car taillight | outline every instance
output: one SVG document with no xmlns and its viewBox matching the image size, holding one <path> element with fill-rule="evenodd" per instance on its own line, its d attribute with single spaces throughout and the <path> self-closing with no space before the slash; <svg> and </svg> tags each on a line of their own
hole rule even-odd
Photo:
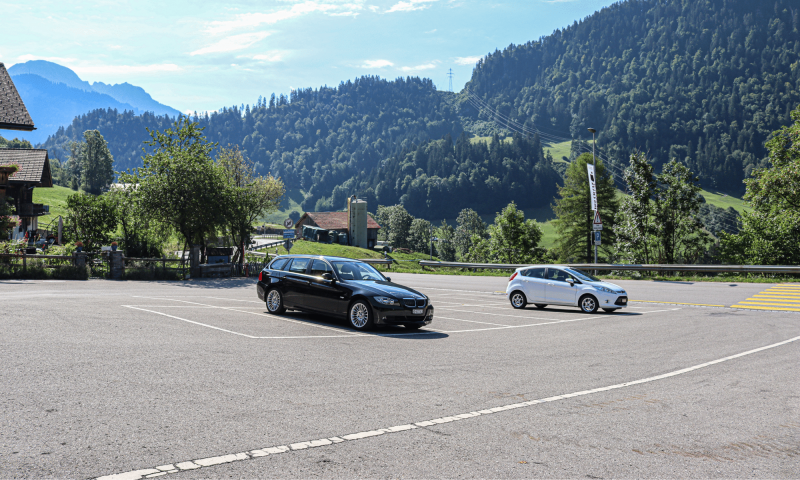
<svg viewBox="0 0 800 480">
<path fill-rule="evenodd" d="M 259 272 L 259 281 L 262 282 L 263 280 L 263 271 Z"/>
<path fill-rule="evenodd" d="M 518 272 L 516 272 L 510 277 L 509 282 L 511 281 L 517 276 Z"/>
</svg>

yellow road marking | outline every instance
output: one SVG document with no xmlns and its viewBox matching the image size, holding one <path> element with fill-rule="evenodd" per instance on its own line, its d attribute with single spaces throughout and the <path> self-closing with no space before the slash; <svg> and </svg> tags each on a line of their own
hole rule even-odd
<svg viewBox="0 0 800 480">
<path fill-rule="evenodd" d="M 740 304 L 757 305 L 768 305 L 775 306 L 796 307 L 800 307 L 800 305 L 796 304 L 773 303 L 762 302 L 741 301 Z"/>
<path fill-rule="evenodd" d="M 721 307 L 725 307 L 725 305 L 708 304 L 688 303 L 683 303 L 667 301 L 659 301 L 637 300 L 630 300 L 630 302 L 658 303 L 663 304 L 683 305 L 700 306 Z"/>
<path fill-rule="evenodd" d="M 800 299 L 795 300 L 787 298 L 776 297 L 766 296 L 755 296 L 751 298 L 748 298 L 748 300 L 762 300 L 766 301 L 770 300 L 775 301 L 782 301 L 787 302 L 800 303 Z"/>
<path fill-rule="evenodd" d="M 784 308 L 786 307 L 778 308 L 766 307 L 754 306 L 736 305 L 732 305 L 731 308 L 750 309 L 762 310 L 783 311 L 800 311 L 800 308 Z"/>
<path fill-rule="evenodd" d="M 789 294 L 770 292 L 760 292 L 752 295 L 755 296 L 769 296 L 784 297 L 791 298 L 796 297 L 800 297 L 800 294 Z"/>
</svg>

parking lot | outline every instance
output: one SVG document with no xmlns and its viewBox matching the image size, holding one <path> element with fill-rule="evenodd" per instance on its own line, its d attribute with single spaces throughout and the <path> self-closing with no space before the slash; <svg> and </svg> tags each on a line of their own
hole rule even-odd
<svg viewBox="0 0 800 480">
<path fill-rule="evenodd" d="M 401 327 L 355 333 L 342 321 L 296 312 L 271 316 L 256 296 L 253 279 L 176 282 L 78 282 L 2 281 L 0 287 L 4 305 L 2 348 L 2 441 L 0 477 L 150 478 L 287 477 L 725 477 L 796 478 L 800 476 L 800 390 L 797 371 L 800 342 L 800 312 L 792 310 L 792 286 L 622 282 L 633 303 L 617 313 L 582 314 L 577 308 L 512 309 L 504 294 L 506 278 L 392 274 L 393 280 L 428 294 L 436 310 L 433 324 L 413 333 Z M 772 308 L 752 310 L 740 306 L 762 306 L 770 294 L 782 299 Z"/>
</svg>

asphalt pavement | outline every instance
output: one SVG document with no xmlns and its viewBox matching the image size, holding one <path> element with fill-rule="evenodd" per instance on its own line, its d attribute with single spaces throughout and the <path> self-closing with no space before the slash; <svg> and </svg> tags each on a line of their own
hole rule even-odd
<svg viewBox="0 0 800 480">
<path fill-rule="evenodd" d="M 141 478 L 159 476 L 179 478 L 290 478 L 439 477 L 500 478 L 713 477 L 800 478 L 800 385 L 797 372 L 800 349 L 800 312 L 730 308 L 774 286 L 761 284 L 678 283 L 619 281 L 634 302 L 617 313 L 582 314 L 576 308 L 512 309 L 503 294 L 507 278 L 390 274 L 393 280 L 429 294 L 437 311 L 431 327 L 413 334 L 400 327 L 379 329 L 365 334 L 349 330 L 343 322 L 296 312 L 273 317 L 257 299 L 254 279 L 193 280 L 186 282 L 42 281 L 0 281 L 2 304 L 0 428 L 0 478 Z"/>
</svg>

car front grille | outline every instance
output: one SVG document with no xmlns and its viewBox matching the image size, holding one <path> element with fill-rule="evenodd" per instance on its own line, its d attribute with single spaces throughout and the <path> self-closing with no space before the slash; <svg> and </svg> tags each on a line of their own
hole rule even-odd
<svg viewBox="0 0 800 480">
<path fill-rule="evenodd" d="M 405 298 L 404 300 L 403 298 L 404 304 L 405 306 L 411 308 L 424 308 L 426 304 L 426 303 L 425 299 L 421 299 Z"/>
</svg>

